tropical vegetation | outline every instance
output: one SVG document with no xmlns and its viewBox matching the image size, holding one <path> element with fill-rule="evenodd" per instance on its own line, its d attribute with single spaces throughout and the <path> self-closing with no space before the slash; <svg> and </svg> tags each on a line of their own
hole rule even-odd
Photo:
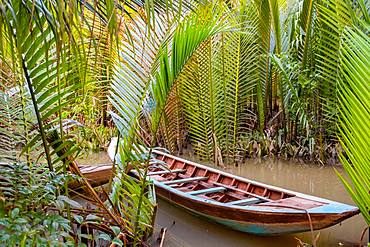
<svg viewBox="0 0 370 247">
<path fill-rule="evenodd" d="M 147 245 L 155 213 L 150 182 L 145 179 L 151 159 L 151 150 L 159 145 L 177 154 L 190 149 L 201 159 L 209 160 L 221 165 L 242 163 L 245 158 L 271 156 L 290 158 L 300 157 L 323 163 L 340 159 L 351 181 L 341 178 L 369 225 L 370 185 L 369 155 L 370 111 L 369 65 L 370 57 L 370 3 L 366 0 L 316 0 L 286 1 L 268 0 L 240 1 L 135 1 L 91 0 L 87 1 L 5 0 L 0 3 L 0 166 L 0 243 L 21 245 L 69 245 L 94 243 L 98 245 L 111 241 L 117 245 Z M 107 186 L 95 188 L 83 177 L 76 159 L 88 150 L 105 149 L 111 137 L 118 135 L 119 140 L 114 163 L 114 177 Z M 141 176 L 137 181 L 126 174 L 129 169 L 136 169 Z M 74 181 L 80 184 L 78 191 L 68 186 Z M 84 200 L 77 203 L 76 195 Z"/>
</svg>

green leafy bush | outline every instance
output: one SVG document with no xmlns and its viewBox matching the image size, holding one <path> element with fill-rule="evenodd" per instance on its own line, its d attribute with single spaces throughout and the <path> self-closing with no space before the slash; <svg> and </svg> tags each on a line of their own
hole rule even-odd
<svg viewBox="0 0 370 247">
<path fill-rule="evenodd" d="M 61 208 L 62 202 L 58 198 L 59 190 L 69 179 L 71 175 L 54 174 L 49 172 L 44 166 L 36 165 L 29 167 L 22 163 L 16 163 L 12 164 L 0 163 L 0 196 L 1 200 L 0 205 L 0 245 L 9 246 L 67 246 L 74 245 L 73 237 L 71 235 L 71 223 L 57 208 Z M 58 205 L 60 207 L 53 207 Z"/>
</svg>

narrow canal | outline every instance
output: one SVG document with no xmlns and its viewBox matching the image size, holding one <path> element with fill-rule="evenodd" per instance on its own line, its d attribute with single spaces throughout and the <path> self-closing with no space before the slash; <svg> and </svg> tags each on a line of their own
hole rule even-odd
<svg viewBox="0 0 370 247">
<path fill-rule="evenodd" d="M 257 246 L 282 247 L 297 246 L 299 241 L 310 243 L 312 242 L 310 233 L 293 234 L 273 237 L 261 237 L 231 230 L 213 223 L 208 222 L 192 215 L 181 209 L 173 206 L 165 201 L 158 199 L 159 205 L 157 214 L 154 238 L 158 237 L 160 228 L 167 228 L 164 245 L 168 247 L 185 247 L 189 246 L 194 247 L 252 247 Z M 349 195 L 348 195 L 336 174 L 333 167 L 329 166 L 322 167 L 317 165 L 309 164 L 302 164 L 297 162 L 280 160 L 270 161 L 266 161 L 248 160 L 246 163 L 238 167 L 230 166 L 225 169 L 221 169 L 233 174 L 280 187 L 345 203 L 354 205 Z M 315 231 L 315 237 L 319 234 L 316 246 L 358 246 L 360 241 L 362 232 L 366 228 L 366 223 L 359 214 L 335 226 L 319 231 Z M 90 155 L 87 160 L 81 160 L 80 163 L 85 164 L 111 163 L 105 152 Z M 339 172 L 344 174 L 342 167 L 335 167 Z M 367 233 L 363 242 L 368 241 L 368 235 Z"/>
</svg>

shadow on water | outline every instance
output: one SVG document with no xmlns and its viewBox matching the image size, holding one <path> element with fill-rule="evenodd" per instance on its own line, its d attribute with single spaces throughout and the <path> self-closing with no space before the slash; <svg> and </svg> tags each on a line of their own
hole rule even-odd
<svg viewBox="0 0 370 247">
<path fill-rule="evenodd" d="M 197 246 L 204 247 L 229 246 L 242 247 L 265 246 L 297 246 L 298 242 L 297 238 L 308 243 L 312 242 L 310 233 L 291 234 L 282 236 L 264 237 L 233 231 L 221 226 L 196 217 L 179 208 L 173 206 L 163 200 L 159 200 L 159 206 L 156 220 L 157 228 L 167 228 L 164 246 Z M 258 162 L 254 160 L 248 160 L 244 165 L 237 167 L 232 166 L 228 167 L 224 170 L 233 174 L 280 187 L 337 201 L 350 204 L 354 204 L 335 173 L 333 167 L 320 167 L 316 165 L 301 164 L 296 162 L 279 160 Z M 319 231 L 315 231 L 315 235 L 320 234 L 318 240 L 318 246 L 358 246 L 362 232 L 365 228 L 366 224 L 361 216 L 357 215 L 335 226 Z M 336 168 L 343 174 L 341 166 Z"/>
</svg>

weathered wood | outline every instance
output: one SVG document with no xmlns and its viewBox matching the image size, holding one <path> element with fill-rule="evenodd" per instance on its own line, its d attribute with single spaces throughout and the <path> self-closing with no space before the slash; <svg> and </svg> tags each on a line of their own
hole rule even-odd
<svg viewBox="0 0 370 247">
<path fill-rule="evenodd" d="M 273 201 L 266 197 L 260 196 L 256 194 L 248 192 L 244 190 L 239 189 L 235 187 L 227 185 L 220 183 L 214 182 L 213 184 L 217 186 L 221 186 L 231 190 L 238 191 L 238 192 L 246 194 L 260 199 L 260 200 L 269 201 Z"/>
<path fill-rule="evenodd" d="M 311 229 L 317 230 L 331 226 L 359 213 L 358 208 L 348 205 L 268 185 L 243 178 L 162 152 L 153 149 L 153 155 L 158 155 L 158 159 L 163 160 L 167 169 L 174 171 L 187 169 L 185 171 L 173 173 L 169 171 L 148 171 L 157 174 L 149 177 L 156 187 L 156 191 L 158 196 L 176 205 L 214 221 L 240 231 L 263 235 L 272 235 L 307 231 Z M 177 174 L 175 178 L 171 174 Z"/>
<path fill-rule="evenodd" d="M 112 175 L 112 165 L 110 164 L 104 164 L 102 165 L 93 165 L 95 166 L 87 165 L 80 165 L 79 168 L 81 172 L 81 173 L 90 184 L 94 187 L 102 185 L 108 183 Z M 73 182 L 68 185 L 72 188 L 77 188 L 81 185 L 77 182 Z"/>
<path fill-rule="evenodd" d="M 243 178 L 168 154 L 156 150 L 152 152 L 167 163 L 167 168 L 175 170 L 186 167 L 187 171 L 177 174 L 178 179 L 172 180 L 173 176 L 164 176 L 152 177 L 158 196 L 176 205 L 214 221 L 240 231 L 264 235 L 269 235 L 309 231 L 311 225 L 314 230 L 322 229 L 335 224 L 360 212 L 355 207 L 279 188 Z M 197 181 L 197 183 L 189 183 Z"/>
<path fill-rule="evenodd" d="M 245 199 L 234 201 L 228 202 L 224 204 L 228 205 L 246 205 L 255 204 L 259 202 L 262 202 L 262 200 L 258 198 L 249 198 Z"/>
<path fill-rule="evenodd" d="M 210 188 L 206 189 L 193 191 L 189 192 L 187 192 L 187 194 L 192 195 L 206 194 L 210 193 L 221 192 L 226 190 L 226 188 L 222 187 L 213 187 L 215 188 Z"/>
<path fill-rule="evenodd" d="M 208 177 L 189 177 L 191 178 L 186 178 L 182 179 L 172 180 L 163 182 L 163 184 L 169 185 L 182 183 L 186 183 L 198 181 L 203 181 L 208 179 Z"/>
<path fill-rule="evenodd" d="M 150 172 L 146 175 L 151 176 L 156 175 L 160 175 L 172 173 L 181 173 L 186 171 L 186 169 L 177 169 L 173 170 L 167 170 L 152 172 Z"/>
</svg>

